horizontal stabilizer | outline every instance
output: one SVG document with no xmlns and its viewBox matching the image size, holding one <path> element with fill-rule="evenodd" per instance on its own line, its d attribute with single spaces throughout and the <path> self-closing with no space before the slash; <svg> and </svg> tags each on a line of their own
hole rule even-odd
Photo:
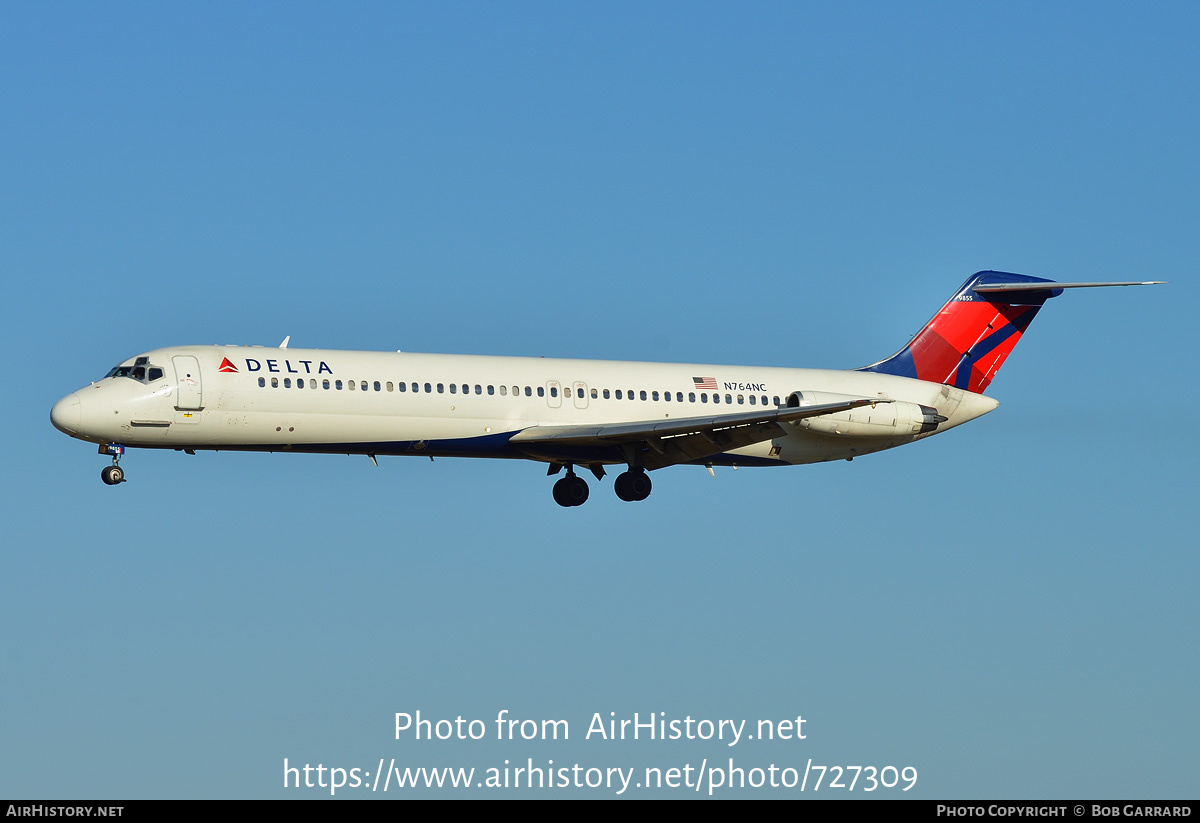
<svg viewBox="0 0 1200 823">
<path fill-rule="evenodd" d="M 1056 290 L 1070 288 L 1085 288 L 1096 287 L 1150 285 L 1163 284 L 1167 281 L 1130 281 L 1126 282 L 1079 282 L 1073 283 L 1051 282 L 1037 282 L 993 283 L 977 285 L 972 288 L 975 293 L 1011 292 L 1020 292 L 1044 290 Z"/>
</svg>

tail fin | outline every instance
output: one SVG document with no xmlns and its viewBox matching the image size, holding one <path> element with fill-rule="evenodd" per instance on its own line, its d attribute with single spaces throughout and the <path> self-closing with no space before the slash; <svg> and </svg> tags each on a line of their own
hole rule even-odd
<svg viewBox="0 0 1200 823">
<path fill-rule="evenodd" d="M 983 270 L 970 277 L 941 309 L 900 352 L 861 370 L 907 377 L 950 385 L 975 393 L 983 393 L 1047 299 L 1059 295 L 1066 288 L 1118 285 L 1148 285 L 1152 283 L 1060 283 L 1025 275 Z"/>
</svg>

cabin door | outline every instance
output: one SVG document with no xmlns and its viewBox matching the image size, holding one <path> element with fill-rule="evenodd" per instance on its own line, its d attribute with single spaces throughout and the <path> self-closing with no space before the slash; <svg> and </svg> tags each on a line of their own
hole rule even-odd
<svg viewBox="0 0 1200 823">
<path fill-rule="evenodd" d="M 180 410 L 199 410 L 203 408 L 203 400 L 201 374 L 198 359 L 194 356 L 173 356 L 172 361 L 175 369 L 178 391 L 175 407 Z"/>
</svg>

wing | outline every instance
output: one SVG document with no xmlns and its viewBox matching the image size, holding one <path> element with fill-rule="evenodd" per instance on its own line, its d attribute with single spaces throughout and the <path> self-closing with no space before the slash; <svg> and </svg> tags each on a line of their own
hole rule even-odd
<svg viewBox="0 0 1200 823">
<path fill-rule="evenodd" d="M 876 398 L 864 398 L 843 402 L 795 408 L 769 409 L 706 417 L 668 419 L 599 425 L 535 426 L 523 430 L 512 437 L 508 443 L 536 458 L 588 462 L 587 455 L 605 454 L 611 462 L 631 462 L 633 453 L 643 453 L 642 466 L 649 469 L 702 460 L 713 455 L 787 435 L 782 423 L 845 411 L 863 406 L 893 401 Z"/>
</svg>

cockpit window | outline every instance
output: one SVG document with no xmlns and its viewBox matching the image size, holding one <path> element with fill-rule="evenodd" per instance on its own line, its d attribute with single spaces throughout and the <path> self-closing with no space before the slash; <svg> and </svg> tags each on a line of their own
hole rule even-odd
<svg viewBox="0 0 1200 823">
<path fill-rule="evenodd" d="M 136 358 L 134 366 L 120 365 L 113 368 L 106 374 L 104 378 L 126 377 L 144 383 L 149 383 L 163 378 L 165 373 L 162 368 L 154 366 L 149 363 L 149 358 L 144 356 Z"/>
</svg>

